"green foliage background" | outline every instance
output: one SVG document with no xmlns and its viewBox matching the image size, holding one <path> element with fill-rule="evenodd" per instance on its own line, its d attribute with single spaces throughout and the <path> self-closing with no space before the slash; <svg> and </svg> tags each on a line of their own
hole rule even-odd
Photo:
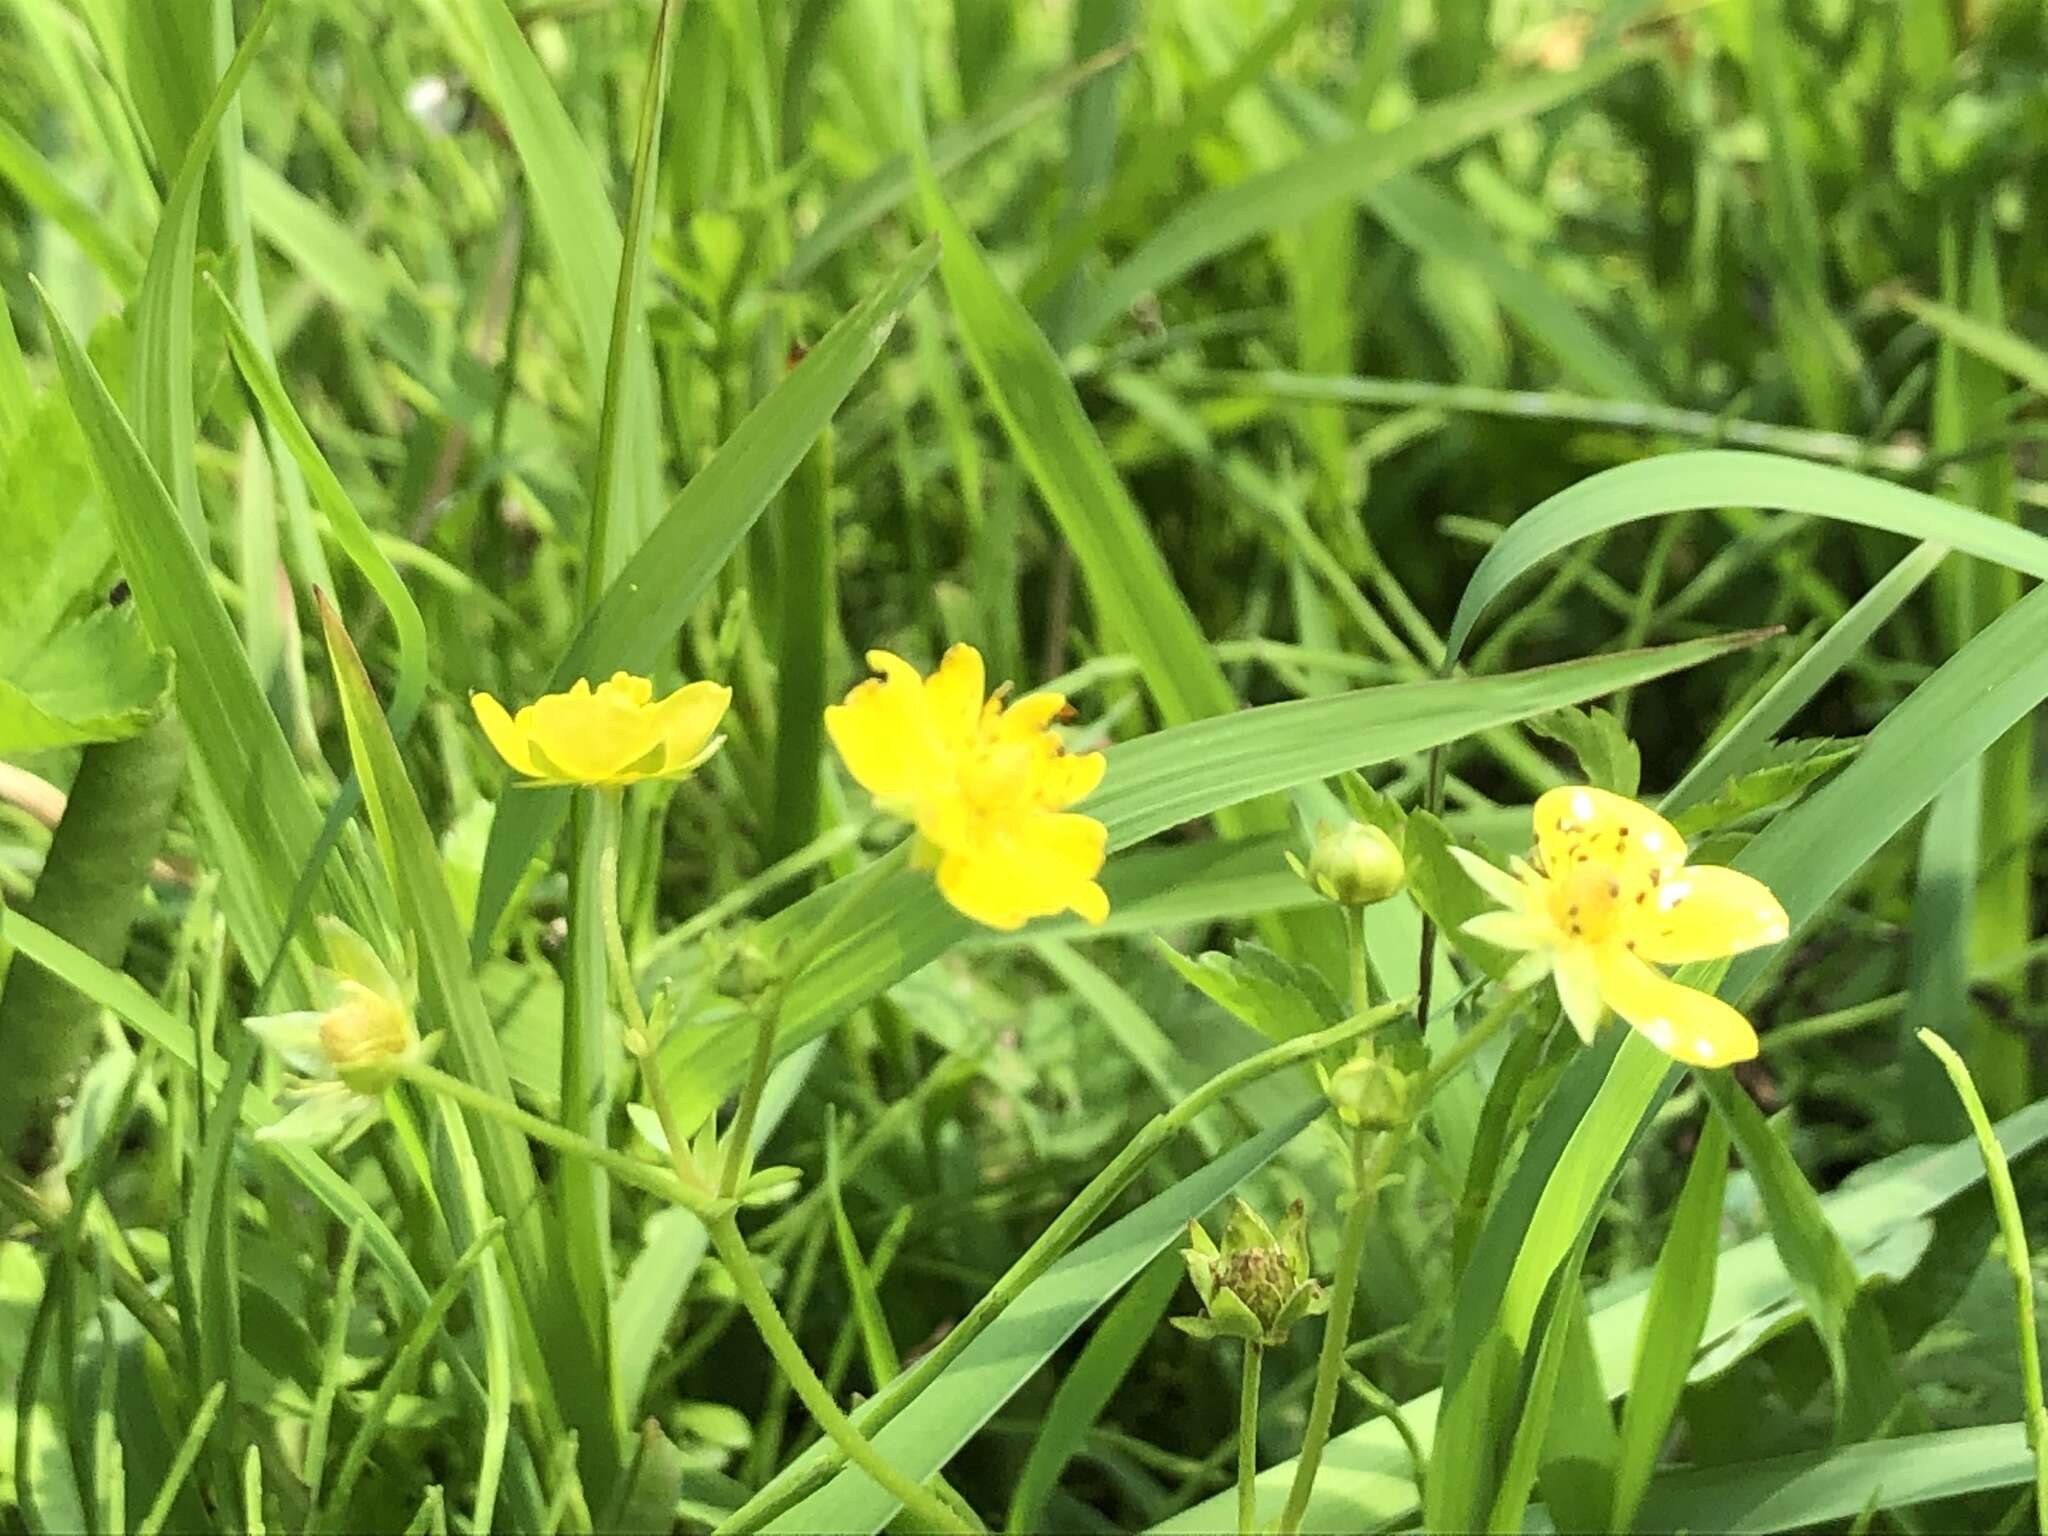
<svg viewBox="0 0 2048 1536">
<path fill-rule="evenodd" d="M 1616 1027 L 1582 1050 L 1540 993 L 1442 1089 L 1378 1195 L 1340 1410 L 1306 1528 L 1995 1529 L 2041 1517 L 2012 1287 L 2033 1277 L 1998 1216 L 2043 1230 L 2039 707 L 2048 690 L 2043 394 L 2048 394 L 2048 11 L 2032 0 L 1409 1 L 1405 0 L 424 0 L 416 6 L 0 0 L 0 1351 L 0 1515 L 13 1529 L 881 1530 L 896 1500 L 829 1458 L 693 1216 L 444 1099 L 402 1089 L 369 1137 L 338 1155 L 255 1143 L 281 1084 L 238 1021 L 308 1001 L 310 914 L 336 914 L 416 967 L 441 1066 L 476 1088 L 637 1157 L 629 1072 L 594 935 L 594 830 L 557 792 L 511 790 L 468 719 L 473 689 L 514 702 L 614 668 L 733 684 L 728 747 L 694 779 L 627 800 L 623 916 L 641 991 L 678 1005 L 659 1066 L 688 1129 L 716 1123 L 744 1073 L 760 972 L 892 838 L 824 751 L 818 715 L 881 645 L 926 664 L 963 639 L 1003 678 L 1072 695 L 1075 745 L 1108 748 L 1111 922 L 972 932 L 910 867 L 885 869 L 850 933 L 790 990 L 763 1143 L 802 1191 L 745 1225 L 799 1342 L 893 1465 L 1009 1530 L 1230 1529 L 1239 1356 L 1163 1325 L 1193 1304 L 1171 1250 L 1233 1190 L 1271 1217 L 1304 1197 L 1317 1272 L 1336 1267 L 1346 1156 L 1308 1065 L 1347 985 L 1341 920 L 1286 869 L 1319 824 L 1353 813 L 1403 838 L 1411 889 L 1364 919 L 1380 984 L 1428 1000 L 1422 1041 L 1439 1059 L 1494 1003 L 1450 845 L 1519 852 L 1533 796 L 1562 781 L 1633 789 L 1784 898 L 1795 937 L 1708 978 L 1763 1030 L 1755 1065 L 1692 1078 Z M 1319 1323 L 1269 1353 L 1257 1438 L 1262 1519 L 1277 1516 L 1304 1433 Z M 2003 1210 L 1948 1076 L 1913 1036 L 1926 1027 L 1962 1051 L 2013 1165 Z"/>
</svg>

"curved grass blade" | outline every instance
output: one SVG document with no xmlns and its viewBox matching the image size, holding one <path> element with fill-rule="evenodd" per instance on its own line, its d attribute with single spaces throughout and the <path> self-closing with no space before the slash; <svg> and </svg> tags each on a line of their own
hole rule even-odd
<svg viewBox="0 0 2048 1536">
<path fill-rule="evenodd" d="M 1825 465 L 1736 450 L 1701 450 L 1659 456 L 1595 474 L 1540 504 L 1513 522 L 1481 560 L 1462 597 L 1446 643 L 1453 660 L 1461 653 L 1481 615 L 1526 571 L 1577 541 L 1637 521 L 1674 512 L 1724 507 L 1755 507 L 1805 513 L 1932 542 L 2042 578 L 2048 578 L 2048 539 L 1926 494 Z"/>
<path fill-rule="evenodd" d="M 247 955 L 270 955 L 277 950 L 291 891 L 316 839 L 320 815 L 211 581 L 206 565 L 140 444 L 67 326 L 45 297 L 44 314 L 61 375 L 104 489 L 109 526 L 137 607 L 154 642 L 174 655 L 174 701 L 187 730 L 203 814 L 195 820 L 224 878 L 224 902 L 238 947 Z M 349 886 L 330 871 L 318 905 L 331 910 Z"/>
</svg>

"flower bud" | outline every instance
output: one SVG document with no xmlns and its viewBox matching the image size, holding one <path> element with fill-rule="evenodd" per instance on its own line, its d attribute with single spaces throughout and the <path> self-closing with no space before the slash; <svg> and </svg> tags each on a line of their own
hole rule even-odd
<svg viewBox="0 0 2048 1536">
<path fill-rule="evenodd" d="M 1306 868 L 1290 855 L 1295 872 L 1325 899 L 1347 906 L 1361 907 L 1378 903 L 1398 893 L 1405 885 L 1405 864 L 1400 850 L 1389 835 L 1377 826 L 1349 821 L 1339 828 L 1319 827 Z"/>
<path fill-rule="evenodd" d="M 1326 1089 L 1329 1098 L 1347 1124 L 1370 1130 L 1391 1130 L 1406 1125 L 1411 1115 L 1414 1085 L 1424 1065 L 1419 1053 L 1367 1041 L 1353 1058 L 1331 1075 Z"/>
<path fill-rule="evenodd" d="M 1200 1338 L 1232 1337 L 1267 1346 L 1283 1345 L 1294 1323 L 1325 1310 L 1328 1304 L 1320 1286 L 1310 1277 L 1303 1203 L 1292 1202 L 1277 1235 L 1241 1200 L 1236 1201 L 1220 1248 L 1197 1223 L 1189 1224 L 1189 1245 L 1182 1256 L 1204 1308 L 1201 1316 L 1172 1320 L 1183 1331 Z"/>
</svg>

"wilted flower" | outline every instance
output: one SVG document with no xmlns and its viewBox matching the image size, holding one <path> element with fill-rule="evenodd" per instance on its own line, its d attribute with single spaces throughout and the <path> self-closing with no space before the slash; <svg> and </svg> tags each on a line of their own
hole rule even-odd
<svg viewBox="0 0 2048 1536">
<path fill-rule="evenodd" d="M 244 1025 L 294 1073 L 284 1096 L 293 1107 L 278 1120 L 258 1131 L 257 1139 L 346 1145 L 376 1118 L 385 1091 L 396 1081 L 404 1064 L 427 1055 L 412 1019 L 410 987 L 402 986 L 363 938 L 339 922 L 325 917 L 319 922 L 331 965 L 315 969 L 314 981 L 322 1008 L 251 1018 Z"/>
<path fill-rule="evenodd" d="M 1536 803 L 1534 863 L 1516 859 L 1509 874 L 1462 850 L 1452 850 L 1476 883 L 1507 910 L 1482 914 L 1464 923 L 1464 931 L 1490 944 L 1530 952 L 1507 977 L 1509 986 L 1530 986 L 1546 972 L 1553 975 L 1564 1011 L 1587 1042 L 1609 1006 L 1661 1050 L 1693 1066 L 1718 1067 L 1755 1057 L 1758 1037 L 1746 1019 L 1724 1001 L 1670 980 L 1654 967 L 1719 958 L 1786 939 L 1790 927 L 1781 904 L 1760 881 L 1722 866 L 1685 866 L 1685 844 L 1677 831 L 1654 811 L 1596 787 L 1565 787 L 1546 792 Z"/>
<path fill-rule="evenodd" d="M 717 751 L 724 739 L 714 734 L 731 700 L 731 689 L 716 683 L 694 682 L 656 701 L 648 679 L 620 671 L 594 689 L 580 678 L 567 691 L 546 695 L 512 715 L 489 693 L 472 694 L 472 709 L 493 747 L 515 771 L 536 784 L 620 787 L 644 780 L 684 777 Z"/>
<path fill-rule="evenodd" d="M 1090 922 L 1101 922 L 1108 912 L 1107 896 L 1095 879 L 1106 857 L 1106 828 L 1093 818 L 1066 811 L 1096 789 L 1106 765 L 1102 753 L 1068 754 L 1050 724 L 1067 710 L 1063 695 L 1032 693 L 1004 707 L 1004 688 L 986 698 L 983 659 L 972 646 L 954 645 L 928 679 L 896 655 L 875 649 L 866 658 L 880 676 L 863 681 L 824 713 L 827 731 L 852 776 L 873 796 L 879 809 L 915 825 L 943 896 L 964 915 L 993 928 L 1013 930 L 1032 918 L 1072 910 Z"/>
<path fill-rule="evenodd" d="M 1397 894 L 1405 885 L 1406 873 L 1402 852 L 1383 829 L 1366 823 L 1348 822 L 1339 828 L 1319 827 L 1306 867 L 1290 852 L 1286 858 L 1296 874 L 1327 900 L 1343 905 L 1360 907 L 1375 904 Z"/>
<path fill-rule="evenodd" d="M 1236 1199 L 1219 1248 L 1198 1223 L 1189 1223 L 1189 1246 L 1182 1254 L 1190 1279 L 1202 1301 L 1203 1315 L 1172 1319 L 1176 1327 L 1198 1338 L 1231 1337 L 1267 1346 L 1282 1345 L 1295 1323 L 1327 1310 L 1328 1299 L 1310 1275 L 1303 1202 L 1292 1201 L 1276 1235 L 1243 1199 Z"/>
</svg>

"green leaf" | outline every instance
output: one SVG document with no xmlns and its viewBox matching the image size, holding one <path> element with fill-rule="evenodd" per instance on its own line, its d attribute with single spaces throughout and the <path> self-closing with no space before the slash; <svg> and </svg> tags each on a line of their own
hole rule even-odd
<svg viewBox="0 0 2048 1536">
<path fill-rule="evenodd" d="M 576 324 L 586 364 L 586 395 L 593 406 L 607 398 L 606 375 L 625 242 L 608 198 L 609 179 L 583 143 L 506 0 L 455 0 L 455 9 L 484 69 L 475 83 L 494 105 L 517 152 L 531 203 Z M 661 514 L 660 440 L 652 353 L 643 332 L 631 337 L 616 408 L 619 447 L 626 455 L 616 493 L 617 545 L 622 554 L 635 550 L 649 536 Z"/>
<path fill-rule="evenodd" d="M 1945 545 L 1929 542 L 1916 546 L 1871 587 L 1818 641 L 1805 648 L 1783 675 L 1692 765 L 1663 801 L 1667 815 L 1681 813 L 1697 799 L 1763 759 L 1771 738 L 1835 677 L 1929 577 L 1949 551 Z"/>
<path fill-rule="evenodd" d="M 1854 758 L 1859 744 L 1822 739 L 1784 741 L 1756 754 L 1759 765 L 1723 782 L 1710 799 L 1696 800 L 1672 818 L 1674 826 L 1690 841 L 1792 799 Z"/>
<path fill-rule="evenodd" d="M 1733 1465 L 1682 1471 L 1655 1481 L 1638 1516 L 1638 1529 L 1763 1533 L 1807 1529 L 1856 1519 L 1870 1509 L 1905 1509 L 1932 1501 L 2031 1483 L 2034 1471 L 2022 1424 L 2012 1423 L 1943 1431 Z"/>
<path fill-rule="evenodd" d="M 132 608 L 96 608 L 82 620 L 57 630 L 41 645 L 17 660 L 0 680 L 0 755 L 12 755 L 83 743 L 120 740 L 138 733 L 164 708 L 170 688 L 170 658 L 150 645 Z"/>
<path fill-rule="evenodd" d="M 1573 73 L 1530 76 L 1433 103 L 1406 123 L 1384 132 L 1364 132 L 1315 148 L 1287 165 L 1221 188 L 1183 204 L 1093 291 L 1076 320 L 1074 342 L 1090 341 L 1146 293 L 1157 291 L 1211 258 L 1253 238 L 1299 222 L 1320 207 L 1358 199 L 1389 178 L 1455 152 L 1581 94 L 1640 60 L 1641 54 L 1615 49 Z"/>
<path fill-rule="evenodd" d="M 1326 981 L 1313 969 L 1287 961 L 1270 951 L 1252 943 L 1239 943 L 1234 957 L 1211 951 L 1196 957 L 1185 956 L 1162 941 L 1157 948 L 1182 978 L 1227 1011 L 1272 1041 L 1291 1039 L 1326 1027 L 1341 1017 L 1343 1011 Z"/>
<path fill-rule="evenodd" d="M 1968 353 L 2020 381 L 2036 394 L 2048 394 L 2048 353 L 2007 328 L 1903 289 L 1892 289 L 1886 297 Z"/>
<path fill-rule="evenodd" d="M 599 678 L 619 669 L 649 672 L 725 562 L 878 353 L 906 304 L 930 271 L 937 256 L 928 246 L 913 253 L 869 299 L 849 312 L 746 418 L 708 463 L 695 474 L 583 623 L 550 684 L 563 689 L 577 678 Z M 523 790 L 502 800 L 494 819 L 480 884 L 472 939 L 480 956 L 526 866 L 567 813 L 566 791 Z"/>
<path fill-rule="evenodd" d="M 1640 784 L 1641 752 L 1613 712 L 1597 708 L 1589 711 L 1568 708 L 1532 719 L 1530 729 L 1562 744 L 1574 755 L 1586 777 L 1584 782 L 1626 797 L 1634 797 Z"/>
<path fill-rule="evenodd" d="M 174 700 L 188 733 L 203 813 L 195 819 L 212 865 L 224 874 L 224 904 L 237 945 L 246 954 L 275 954 L 291 891 L 317 835 L 319 813 L 214 589 L 209 572 L 159 479 L 88 358 L 46 298 L 43 311 L 66 390 L 89 446 L 121 565 L 151 641 L 174 657 Z M 341 880 L 331 875 L 323 884 L 321 908 L 334 911 Z"/>
<path fill-rule="evenodd" d="M 1108 645 L 1132 653 L 1164 720 L 1173 725 L 1229 712 L 1237 702 L 1142 517 L 1126 491 L 1052 348 L 1026 310 L 999 282 L 972 236 L 952 211 L 927 167 L 921 171 L 925 216 L 943 243 L 940 270 L 963 344 L 997 416 L 1079 564 Z"/>
</svg>

